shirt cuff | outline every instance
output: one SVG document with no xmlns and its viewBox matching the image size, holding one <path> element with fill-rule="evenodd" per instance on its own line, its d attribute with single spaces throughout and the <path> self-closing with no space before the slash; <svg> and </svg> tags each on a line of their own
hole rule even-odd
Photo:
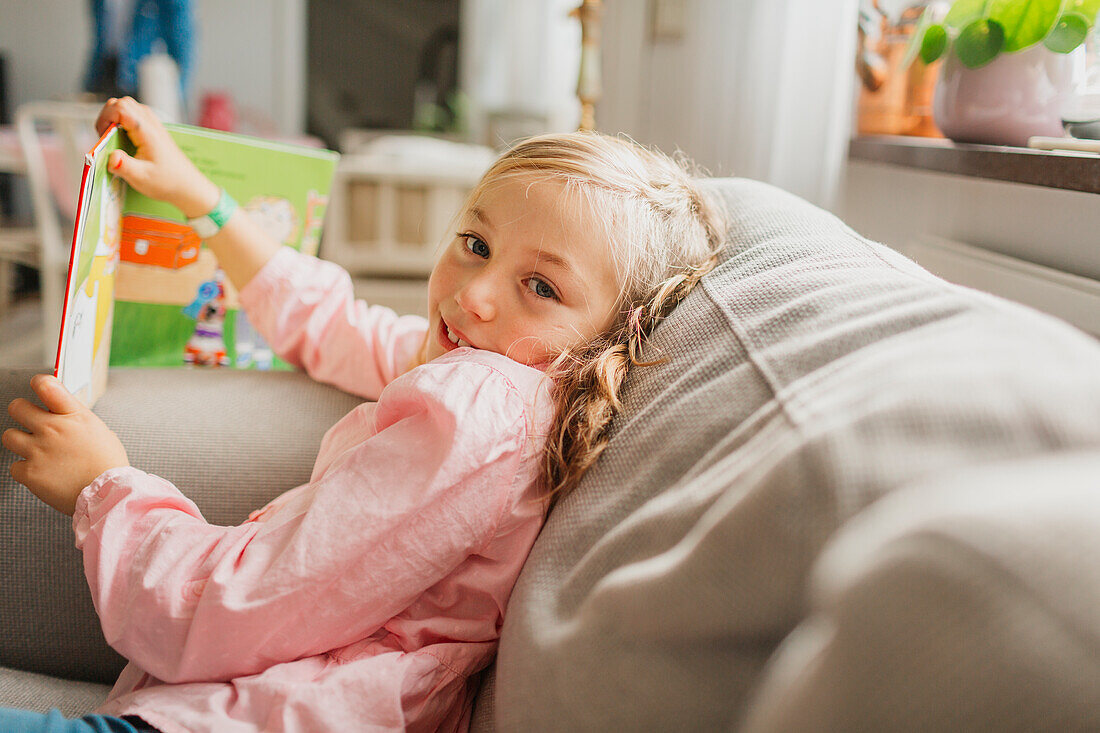
<svg viewBox="0 0 1100 733">
<path fill-rule="evenodd" d="M 144 475 L 144 473 L 130 466 L 109 469 L 101 474 L 80 492 L 77 498 L 72 519 L 73 530 L 76 537 L 76 545 L 78 549 L 82 548 L 84 541 L 90 529 L 91 522 L 90 515 L 91 511 L 105 499 L 112 486 L 131 477 L 136 473 Z"/>
</svg>

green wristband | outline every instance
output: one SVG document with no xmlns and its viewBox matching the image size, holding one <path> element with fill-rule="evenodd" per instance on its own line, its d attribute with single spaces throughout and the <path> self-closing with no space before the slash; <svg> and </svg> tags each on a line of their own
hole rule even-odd
<svg viewBox="0 0 1100 733">
<path fill-rule="evenodd" d="M 187 224 L 203 239 L 209 239 L 217 234 L 236 210 L 238 206 L 237 202 L 222 187 L 219 199 L 213 210 L 204 216 L 188 219 Z"/>
</svg>

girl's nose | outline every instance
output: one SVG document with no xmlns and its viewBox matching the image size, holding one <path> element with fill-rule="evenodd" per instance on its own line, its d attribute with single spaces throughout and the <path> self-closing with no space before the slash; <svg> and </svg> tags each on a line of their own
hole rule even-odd
<svg viewBox="0 0 1100 733">
<path fill-rule="evenodd" d="M 495 316 L 497 305 L 497 292 L 492 280 L 488 273 L 482 272 L 468 280 L 455 294 L 455 299 L 457 303 L 463 310 L 484 321 L 492 320 Z"/>
</svg>

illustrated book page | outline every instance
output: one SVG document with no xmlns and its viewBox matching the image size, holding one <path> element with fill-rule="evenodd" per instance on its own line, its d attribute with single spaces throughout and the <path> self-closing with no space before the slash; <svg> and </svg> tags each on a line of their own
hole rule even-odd
<svg viewBox="0 0 1100 733">
<path fill-rule="evenodd" d="M 271 350 L 240 309 L 236 291 L 220 269 L 215 257 L 186 223 L 179 209 L 129 190 L 124 201 L 119 265 L 115 295 L 114 332 L 110 355 L 111 366 L 196 366 L 247 369 L 290 369 Z M 179 146 L 205 175 L 228 192 L 277 242 L 313 255 L 317 252 L 337 154 L 321 148 L 287 144 L 189 126 L 169 125 L 168 129 Z"/>
</svg>

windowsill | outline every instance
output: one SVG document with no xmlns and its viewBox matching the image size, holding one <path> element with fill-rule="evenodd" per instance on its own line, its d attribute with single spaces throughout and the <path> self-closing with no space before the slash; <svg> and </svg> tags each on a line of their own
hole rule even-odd
<svg viewBox="0 0 1100 733">
<path fill-rule="evenodd" d="M 850 159 L 979 178 L 1090 193 L 1100 193 L 1100 154 L 1067 151 L 1046 151 L 1024 148 L 955 143 L 941 139 L 894 136 L 861 136 L 851 140 L 849 150 Z"/>
</svg>

